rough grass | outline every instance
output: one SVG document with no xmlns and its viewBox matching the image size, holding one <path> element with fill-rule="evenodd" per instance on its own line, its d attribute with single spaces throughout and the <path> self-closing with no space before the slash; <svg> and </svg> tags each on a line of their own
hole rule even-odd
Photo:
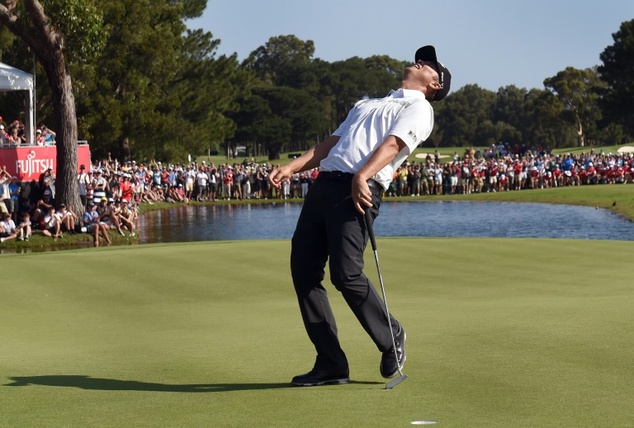
<svg viewBox="0 0 634 428">
<path fill-rule="evenodd" d="M 290 426 L 384 427 L 407 426 L 418 420 L 434 420 L 447 427 L 628 426 L 634 418 L 631 400 L 634 389 L 634 349 L 631 344 L 634 327 L 630 242 L 522 239 L 378 239 L 379 251 L 391 309 L 408 331 L 406 372 L 410 379 L 390 391 L 377 371 L 380 355 L 334 289 L 329 287 L 342 342 L 351 363 L 351 385 L 296 389 L 287 385 L 292 376 L 309 369 L 315 356 L 301 323 L 288 273 L 288 241 L 212 242 L 95 249 L 3 256 L 4 273 L 0 289 L 0 426 L 21 427 Z M 367 274 L 376 279 L 373 257 L 367 252 Z"/>
</svg>

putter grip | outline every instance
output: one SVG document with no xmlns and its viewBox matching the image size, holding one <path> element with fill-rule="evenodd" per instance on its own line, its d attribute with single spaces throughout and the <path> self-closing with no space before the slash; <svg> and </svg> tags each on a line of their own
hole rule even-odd
<svg viewBox="0 0 634 428">
<path fill-rule="evenodd" d="M 372 247 L 372 248 L 375 252 L 377 248 L 376 243 L 373 226 L 373 221 L 371 217 L 370 210 L 369 208 L 366 208 L 364 215 L 364 217 L 365 221 Z"/>
</svg>

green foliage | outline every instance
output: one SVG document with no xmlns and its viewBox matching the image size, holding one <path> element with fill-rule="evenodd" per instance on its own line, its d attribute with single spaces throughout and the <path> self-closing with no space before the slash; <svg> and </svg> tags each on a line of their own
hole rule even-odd
<svg viewBox="0 0 634 428">
<path fill-rule="evenodd" d="M 107 0 L 101 3 L 105 18 L 111 27 L 106 48 L 95 64 L 88 64 L 78 67 L 78 77 L 84 84 L 83 91 L 77 91 L 78 109 L 80 113 L 80 127 L 86 139 L 91 141 L 95 157 L 106 157 L 109 153 L 123 160 L 132 156 L 141 159 L 163 159 L 184 161 L 187 155 L 205 152 L 222 140 L 232 136 L 235 127 L 226 114 L 238 108 L 233 99 L 248 87 L 249 73 L 240 69 L 235 56 L 215 58 L 219 41 L 201 30 L 188 31 L 183 21 L 184 15 L 193 13 L 181 2 L 168 2 L 161 0 L 129 1 Z"/>
<path fill-rule="evenodd" d="M 92 62 L 100 53 L 105 46 L 107 34 L 102 12 L 97 5 L 98 0 L 41 0 L 52 25 L 65 37 L 65 52 L 69 62 Z"/>
<path fill-rule="evenodd" d="M 258 78 L 267 83 L 278 86 L 293 86 L 288 83 L 297 77 L 304 65 L 309 64 L 315 49 L 313 40 L 303 41 L 293 35 L 271 37 L 265 45 L 258 48 L 250 54 L 243 64 L 244 66 L 253 70 Z"/>
<path fill-rule="evenodd" d="M 355 57 L 342 61 L 337 61 L 332 64 L 327 84 L 335 98 L 333 104 L 334 120 L 331 126 L 335 127 L 344 120 L 348 112 L 359 99 L 364 98 L 383 97 L 392 89 L 398 87 L 403 69 L 403 63 L 397 61 L 384 56 L 376 56 L 365 59 Z"/>
<path fill-rule="evenodd" d="M 574 129 L 578 136 L 579 142 L 579 146 L 585 146 L 585 137 L 587 130 L 593 130 L 595 124 L 601 117 L 601 113 L 598 105 L 599 99 L 599 91 L 602 85 L 596 70 L 592 69 L 580 70 L 572 67 L 568 67 L 553 77 L 547 78 L 544 82 L 545 86 L 559 98 L 563 105 L 561 116 L 564 122 L 570 124 Z"/>
<path fill-rule="evenodd" d="M 477 138 L 478 134 L 487 135 L 485 131 L 480 132 L 479 127 L 486 121 L 490 119 L 495 101 L 495 94 L 476 85 L 466 85 L 442 102 L 437 111 L 437 129 L 443 129 L 440 134 L 432 135 L 430 142 L 435 146 L 452 146 L 465 147 L 483 145 Z"/>
<path fill-rule="evenodd" d="M 250 96 L 241 101 L 241 110 L 232 116 L 238 128 L 234 141 L 250 147 L 249 153 L 258 154 L 261 148 L 266 150 L 270 159 L 278 159 L 281 151 L 306 150 L 308 141 L 313 142 L 317 140 L 317 134 L 321 128 L 318 102 L 304 90 L 287 87 L 263 87 L 255 88 Z"/>
<path fill-rule="evenodd" d="M 621 125 L 632 139 L 634 135 L 634 20 L 623 22 L 618 32 L 612 35 L 615 44 L 608 47 L 601 53 L 600 57 L 604 64 L 597 68 L 602 80 L 607 84 L 607 88 L 602 92 L 602 106 L 607 120 Z"/>
</svg>

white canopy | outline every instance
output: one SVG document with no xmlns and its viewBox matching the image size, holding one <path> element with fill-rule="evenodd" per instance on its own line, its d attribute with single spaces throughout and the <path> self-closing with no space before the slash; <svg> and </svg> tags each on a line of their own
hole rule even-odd
<svg viewBox="0 0 634 428">
<path fill-rule="evenodd" d="M 26 115 L 25 126 L 29 143 L 33 145 L 34 139 L 34 104 L 33 100 L 34 82 L 33 75 L 0 62 L 0 92 L 17 91 L 28 91 L 28 96 L 26 99 Z"/>
</svg>

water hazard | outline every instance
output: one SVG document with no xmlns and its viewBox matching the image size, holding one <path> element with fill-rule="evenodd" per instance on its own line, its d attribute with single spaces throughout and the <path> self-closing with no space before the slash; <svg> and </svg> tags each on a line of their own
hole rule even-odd
<svg viewBox="0 0 634 428">
<path fill-rule="evenodd" d="M 376 236 L 447 237 L 524 237 L 547 238 L 623 240 L 634 240 L 634 223 L 607 210 L 579 206 L 526 203 L 440 202 L 384 202 L 381 207 L 381 213 L 375 224 Z M 151 212 L 142 215 L 139 221 L 141 243 L 178 242 L 219 240 L 274 239 L 290 239 L 302 206 L 298 203 L 280 203 L 274 204 L 214 205 L 202 206 L 181 206 L 166 210 Z"/>
</svg>

